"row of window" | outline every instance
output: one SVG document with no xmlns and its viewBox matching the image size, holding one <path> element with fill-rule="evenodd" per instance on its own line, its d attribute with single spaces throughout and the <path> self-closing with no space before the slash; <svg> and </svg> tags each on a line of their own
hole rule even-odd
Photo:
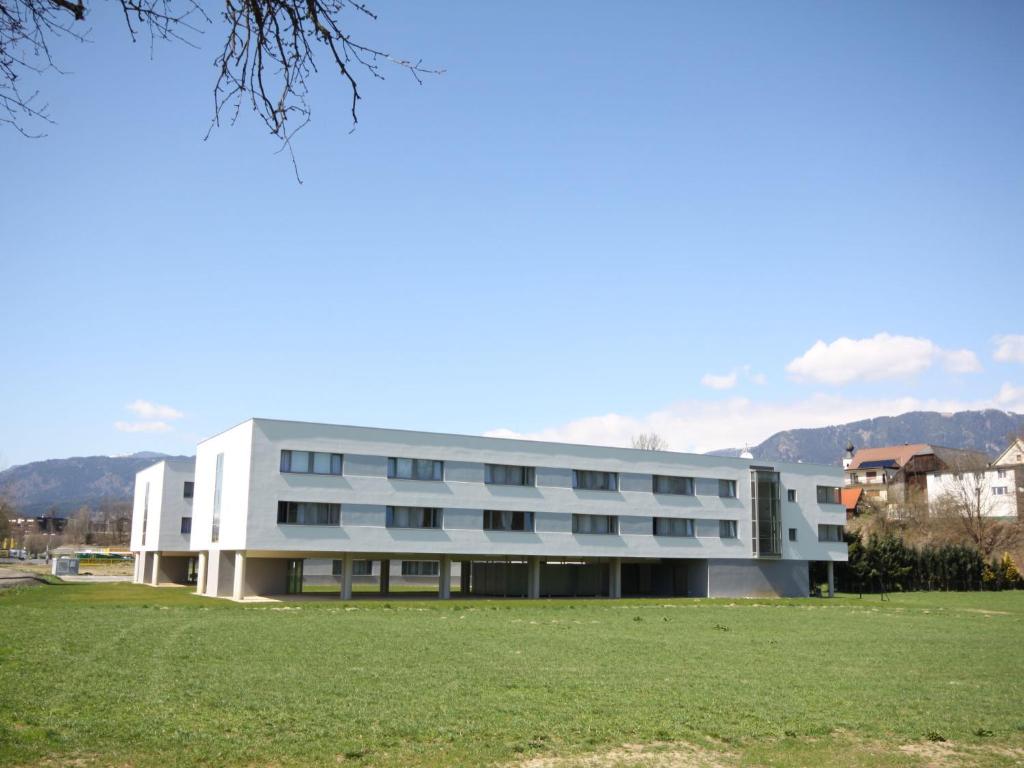
<svg viewBox="0 0 1024 768">
<path fill-rule="evenodd" d="M 281 450 L 280 472 L 291 473 L 342 475 L 342 454 L 291 450 Z M 442 481 L 444 474 L 444 461 L 437 460 L 388 457 L 387 478 L 428 481 Z M 484 464 L 484 480 L 485 484 L 523 486 L 536 486 L 536 472 L 534 467 L 511 465 Z M 572 488 L 582 490 L 617 491 L 619 486 L 618 472 L 583 470 L 573 470 Z M 695 480 L 691 477 L 653 475 L 652 480 L 652 492 L 658 494 L 683 495 L 695 495 Z M 736 498 L 736 480 L 718 480 L 718 496 L 725 498 Z"/>
<path fill-rule="evenodd" d="M 401 575 L 406 576 L 439 576 L 439 561 L 415 561 L 403 560 L 401 564 Z M 372 576 L 372 560 L 352 560 L 352 576 Z M 341 577 L 343 570 L 343 560 L 334 559 L 332 565 L 332 575 Z"/>
<path fill-rule="evenodd" d="M 279 501 L 278 506 L 278 524 L 335 526 L 340 524 L 340 504 Z M 386 528 L 442 529 L 443 510 L 439 508 L 396 506 L 386 506 Z M 526 511 L 483 510 L 483 531 L 533 532 L 535 528 L 535 513 Z M 618 535 L 618 515 L 572 514 L 572 533 L 579 534 Z M 695 521 L 689 518 L 674 518 L 654 517 L 652 527 L 652 535 L 659 536 L 693 537 Z M 737 538 L 737 522 L 733 520 L 719 520 L 719 534 L 721 538 Z"/>
</svg>

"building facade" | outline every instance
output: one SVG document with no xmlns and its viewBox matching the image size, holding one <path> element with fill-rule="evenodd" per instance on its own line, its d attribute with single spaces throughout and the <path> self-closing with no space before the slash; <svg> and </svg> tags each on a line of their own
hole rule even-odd
<svg viewBox="0 0 1024 768">
<path fill-rule="evenodd" d="M 195 464 L 195 460 L 163 460 L 136 473 L 130 547 L 135 556 L 134 581 L 141 583 L 187 583 L 196 559 L 191 546 L 191 530 Z"/>
<path fill-rule="evenodd" d="M 195 560 L 197 590 L 205 595 L 240 598 L 297 591 L 306 561 L 339 561 L 339 593 L 350 598 L 354 582 L 375 575 L 381 591 L 388 591 L 393 560 L 436 580 L 439 597 L 449 597 L 455 572 L 463 594 L 534 597 L 569 595 L 807 596 L 810 563 L 846 561 L 840 468 L 803 464 L 767 465 L 749 459 L 260 419 L 252 419 L 200 443 L 196 454 L 190 533 L 186 542 L 167 536 L 172 550 L 153 549 L 134 535 L 147 517 L 145 485 L 155 494 L 157 465 L 138 474 L 132 548 L 153 561 L 136 578 L 160 584 L 170 559 Z M 177 514 L 160 509 L 159 520 Z"/>
</svg>

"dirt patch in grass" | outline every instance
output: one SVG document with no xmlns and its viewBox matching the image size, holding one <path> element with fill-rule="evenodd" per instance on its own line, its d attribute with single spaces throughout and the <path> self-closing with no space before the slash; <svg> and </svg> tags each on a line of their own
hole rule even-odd
<svg viewBox="0 0 1024 768">
<path fill-rule="evenodd" d="M 728 753 L 713 751 L 697 745 L 683 742 L 672 743 L 626 744 L 606 751 L 561 757 L 538 757 L 511 764 L 508 768 L 656 768 L 731 768 L 737 764 L 736 756 Z"/>
<path fill-rule="evenodd" d="M 903 745 L 899 747 L 900 752 L 920 759 L 923 765 L 936 768 L 961 765 L 963 756 L 958 753 L 954 745 L 949 742 L 930 741 Z"/>
</svg>

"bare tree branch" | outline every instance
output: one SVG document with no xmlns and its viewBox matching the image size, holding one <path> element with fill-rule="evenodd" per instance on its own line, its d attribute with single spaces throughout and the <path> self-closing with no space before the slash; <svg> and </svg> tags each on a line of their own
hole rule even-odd
<svg viewBox="0 0 1024 768">
<path fill-rule="evenodd" d="M 233 125 L 244 104 L 255 113 L 293 158 L 291 138 L 310 121 L 309 80 L 317 71 L 317 56 L 326 57 L 351 95 L 350 110 L 353 129 L 358 120 L 357 106 L 361 98 L 358 73 L 382 79 L 384 64 L 407 72 L 420 83 L 424 74 L 440 74 L 442 70 L 425 68 L 422 62 L 399 58 L 353 38 L 348 31 L 353 16 L 377 20 L 377 16 L 363 3 L 352 0 L 226 0 L 220 13 L 207 12 L 208 0 L 119 0 L 129 34 L 134 42 L 140 34 L 148 33 L 151 47 L 158 39 L 195 46 L 196 36 L 219 19 L 225 32 L 224 44 L 214 62 L 217 74 L 213 90 L 213 115 L 207 135 L 224 120 Z M 50 54 L 50 40 L 65 35 L 84 42 L 75 25 L 87 16 L 86 0 L 0 0 L 0 121 L 28 136 L 39 136 L 30 126 L 52 122 L 47 106 L 38 102 L 38 92 L 23 92 L 20 81 L 24 77 L 58 70 Z"/>
</svg>

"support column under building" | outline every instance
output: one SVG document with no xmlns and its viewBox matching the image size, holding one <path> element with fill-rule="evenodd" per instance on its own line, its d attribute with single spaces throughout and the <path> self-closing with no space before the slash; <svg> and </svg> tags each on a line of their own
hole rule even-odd
<svg viewBox="0 0 1024 768">
<path fill-rule="evenodd" d="M 440 559 L 439 570 L 439 590 L 438 595 L 439 599 L 450 599 L 451 574 L 451 560 L 449 555 L 442 555 Z"/>
<path fill-rule="evenodd" d="M 828 560 L 827 565 L 828 591 L 828 597 L 834 597 L 834 563 Z"/>
<path fill-rule="evenodd" d="M 152 556 L 152 569 L 150 577 L 150 584 L 153 586 L 157 586 L 159 582 L 160 554 L 159 552 L 154 552 Z"/>
<path fill-rule="evenodd" d="M 380 560 L 380 573 L 379 577 L 380 591 L 381 594 L 389 594 L 390 590 L 390 560 Z"/>
<path fill-rule="evenodd" d="M 609 598 L 621 598 L 621 558 L 612 558 L 609 563 Z"/>
<path fill-rule="evenodd" d="M 142 583 L 141 573 L 143 572 L 144 568 L 143 564 L 144 560 L 144 552 L 133 553 L 135 557 L 133 575 L 133 583 L 137 584 Z"/>
<path fill-rule="evenodd" d="M 196 590 L 197 594 L 202 594 L 205 592 L 207 579 L 207 552 L 201 552 L 198 554 L 197 571 L 197 575 Z"/>
<path fill-rule="evenodd" d="M 540 596 L 540 584 L 541 562 L 539 557 L 529 557 L 528 562 L 527 583 L 528 581 L 527 596 L 530 599 L 538 599 Z"/>
<path fill-rule="evenodd" d="M 235 562 L 233 586 L 233 592 L 232 597 L 236 600 L 242 600 L 244 596 L 245 575 L 246 563 L 246 554 L 240 551 L 235 553 Z"/>
<path fill-rule="evenodd" d="M 345 553 L 342 558 L 342 568 L 340 588 L 340 599 L 345 600 L 352 600 L 353 560 L 351 553 Z"/>
</svg>

